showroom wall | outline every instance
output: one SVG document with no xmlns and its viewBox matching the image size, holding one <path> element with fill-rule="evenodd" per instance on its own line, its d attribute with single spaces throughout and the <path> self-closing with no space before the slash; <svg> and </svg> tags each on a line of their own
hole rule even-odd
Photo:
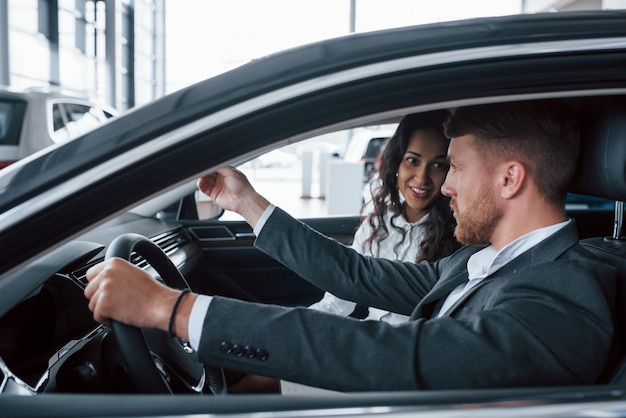
<svg viewBox="0 0 626 418">
<path fill-rule="evenodd" d="M 219 8 L 219 13 L 199 13 L 179 0 L 130 0 L 0 0 L 0 84 L 17 89 L 36 88 L 60 88 L 73 94 L 110 105 L 121 111 L 152 101 L 174 88 L 178 89 L 195 80 L 193 73 L 177 78 L 175 68 L 195 69 L 199 79 L 221 70 L 203 61 L 193 52 L 194 30 L 210 24 L 210 18 L 224 20 L 224 14 L 237 17 L 236 22 L 246 22 L 242 13 L 232 2 L 217 3 L 213 0 L 203 0 L 202 8 Z M 530 13 L 552 11 L 610 8 L 626 8 L 626 0 L 520 0 L 518 9 Z M 323 16 L 324 27 L 331 27 L 329 4 L 335 11 L 341 4 L 341 10 L 350 8 L 352 18 L 359 16 L 359 26 L 367 27 L 368 21 L 366 0 L 333 0 L 329 3 L 318 1 L 307 3 L 303 0 L 293 0 L 291 13 L 304 12 L 310 17 L 310 9 Z M 241 54 L 244 49 L 226 34 L 218 33 L 202 38 L 202 51 L 205 56 L 214 57 L 220 49 L 235 50 Z M 170 47 L 166 54 L 166 6 L 172 10 L 179 9 L 185 30 L 172 29 L 185 43 L 185 47 Z M 262 9 L 263 0 L 254 0 L 253 5 L 262 12 L 252 14 L 253 21 L 243 26 L 239 38 L 248 33 L 257 34 L 252 24 L 259 20 L 259 16 L 270 16 Z M 303 20 L 283 18 L 282 22 L 292 22 L 296 26 L 289 28 L 290 37 L 284 37 L 285 31 L 278 27 L 276 36 L 285 39 L 294 38 L 297 31 L 302 29 Z M 223 67 L 238 65 L 251 57 L 225 58 L 215 60 Z M 268 40 L 260 35 L 262 39 L 246 42 L 248 48 Z M 384 7 L 395 13 L 391 2 L 386 2 Z M 337 24 L 346 29 L 348 24 L 342 20 Z M 287 11 L 282 9 L 277 15 L 283 16 Z M 342 15 L 335 19 L 348 19 Z"/>
<path fill-rule="evenodd" d="M 164 0 L 0 0 L 0 84 L 17 89 L 58 87 L 73 94 L 106 103 L 121 111 L 143 103 L 147 103 L 164 94 Z"/>
</svg>

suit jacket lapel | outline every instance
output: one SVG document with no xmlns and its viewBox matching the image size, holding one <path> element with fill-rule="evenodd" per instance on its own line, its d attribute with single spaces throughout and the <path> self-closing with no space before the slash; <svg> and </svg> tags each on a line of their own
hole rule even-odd
<svg viewBox="0 0 626 418">
<path fill-rule="evenodd" d="M 529 250 L 515 258 L 500 269 L 491 275 L 486 277 L 481 281 L 469 290 L 450 307 L 446 311 L 442 316 L 449 316 L 455 313 L 477 290 L 491 282 L 494 278 L 501 277 L 511 274 L 515 274 L 518 270 L 523 269 L 532 265 L 532 250 Z M 444 298 L 448 296 L 445 294 Z"/>
<path fill-rule="evenodd" d="M 570 225 L 566 226 L 547 239 L 520 255 L 493 274 L 486 278 L 459 299 L 444 315 L 451 315 L 461 306 L 481 287 L 489 282 L 494 278 L 510 274 L 514 274 L 517 270 L 554 260 L 578 242 L 578 234 L 573 220 Z M 412 313 L 411 319 L 426 318 L 431 318 L 436 307 L 449 295 L 452 290 L 461 284 L 467 282 L 468 276 L 465 259 L 464 267 L 451 272 L 449 276 L 444 276 L 434 285 L 432 290 L 425 296 Z"/>
<path fill-rule="evenodd" d="M 451 291 L 468 280 L 468 274 L 466 269 L 454 272 L 450 276 L 440 279 L 433 288 L 420 302 L 416 307 L 411 316 L 411 319 L 426 318 L 430 318 L 438 302 L 442 300 L 449 295 Z"/>
</svg>

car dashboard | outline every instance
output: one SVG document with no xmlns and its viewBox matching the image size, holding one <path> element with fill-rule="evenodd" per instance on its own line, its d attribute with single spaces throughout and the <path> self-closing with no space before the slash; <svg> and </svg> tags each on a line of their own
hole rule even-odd
<svg viewBox="0 0 626 418">
<path fill-rule="evenodd" d="M 20 273 L 31 283 L 39 282 L 38 287 L 0 319 L 0 332 L 3 337 L 0 341 L 0 393 L 33 394 L 51 392 L 85 392 L 90 393 L 133 392 L 120 370 L 123 366 L 114 344 L 109 337 L 110 328 L 95 322 L 83 292 L 87 282 L 85 276 L 88 269 L 104 259 L 106 245 L 122 232 L 133 232 L 145 234 L 165 252 L 183 274 L 193 263 L 200 250 L 180 224 L 126 214 L 59 248 L 53 253 L 27 265 Z M 129 261 L 156 276 L 155 272 L 141 256 L 133 253 Z"/>
</svg>

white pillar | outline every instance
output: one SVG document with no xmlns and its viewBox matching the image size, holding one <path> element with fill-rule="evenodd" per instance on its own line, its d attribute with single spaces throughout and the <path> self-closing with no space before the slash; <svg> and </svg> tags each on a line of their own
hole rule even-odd
<svg viewBox="0 0 626 418">
<path fill-rule="evenodd" d="M 363 163 L 352 163 L 333 159 L 328 165 L 327 187 L 326 188 L 327 193 L 326 198 L 329 215 L 358 215 L 362 204 L 363 174 Z"/>
<path fill-rule="evenodd" d="M 319 198 L 324 199 L 326 196 L 326 186 L 328 174 L 328 165 L 332 158 L 332 154 L 327 152 L 320 152 L 319 157 Z"/>
<path fill-rule="evenodd" d="M 302 191 L 301 198 L 312 198 L 311 189 L 313 177 L 313 153 L 310 151 L 304 151 L 302 154 Z"/>
</svg>

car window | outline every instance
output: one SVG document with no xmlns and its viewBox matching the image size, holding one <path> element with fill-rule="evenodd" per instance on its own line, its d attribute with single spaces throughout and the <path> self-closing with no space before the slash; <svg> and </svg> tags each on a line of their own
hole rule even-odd
<svg viewBox="0 0 626 418">
<path fill-rule="evenodd" d="M 76 137 L 89 131 L 95 128 L 105 120 L 105 115 L 98 109 L 89 105 L 74 103 L 54 103 L 52 108 L 53 128 L 54 131 L 52 137 L 55 142 L 61 142 Z"/>
<path fill-rule="evenodd" d="M 22 101 L 6 100 L 2 100 L 0 103 L 0 145 L 18 145 L 22 127 L 22 123 L 26 107 L 26 103 Z"/>
<path fill-rule="evenodd" d="M 360 158 L 354 161 L 347 158 L 346 151 L 353 140 L 361 134 L 363 129 L 353 129 L 333 132 L 273 150 L 236 167 L 248 177 L 253 186 L 273 203 L 298 218 L 316 218 L 332 216 L 359 215 L 363 202 L 363 179 L 365 164 Z M 241 220 L 241 216 L 226 210 L 221 216 L 220 220 Z M 199 212 L 205 212 L 206 198 L 197 198 Z"/>
<path fill-rule="evenodd" d="M 601 209 L 614 210 L 615 205 L 615 201 L 603 198 L 596 197 L 583 195 L 580 194 L 568 193 L 566 200 L 566 210 L 585 210 L 587 209 L 592 210 Z"/>
<path fill-rule="evenodd" d="M 367 159 L 375 159 L 382 150 L 387 142 L 388 137 L 375 137 L 370 140 L 366 149 L 364 157 Z"/>
<path fill-rule="evenodd" d="M 77 136 L 95 128 L 100 124 L 102 119 L 105 119 L 100 115 L 98 110 L 91 106 L 73 103 L 65 103 L 64 106 L 68 116 L 68 129 L 72 135 Z"/>
<path fill-rule="evenodd" d="M 247 176 L 253 186 L 271 202 L 297 218 L 321 218 L 331 216 L 360 215 L 367 196 L 371 196 L 367 189 L 375 160 L 393 133 L 396 125 L 379 126 L 340 131 L 317 137 L 270 151 L 236 167 Z M 614 202 L 609 200 L 569 193 L 567 197 L 566 210 L 613 210 Z M 220 220 L 242 220 L 242 216 L 229 211 L 219 212 L 211 204 L 207 197 L 200 193 L 195 196 L 196 205 L 200 219 L 209 219 L 218 213 Z"/>
<path fill-rule="evenodd" d="M 59 103 L 54 103 L 52 106 L 52 112 L 51 110 L 53 131 L 51 135 L 52 139 L 56 142 L 61 142 L 70 139 L 70 134 L 67 128 L 68 119 L 63 106 Z"/>
<path fill-rule="evenodd" d="M 395 131 L 397 124 L 386 124 L 370 127 L 366 127 L 354 130 L 345 153 L 345 159 L 349 161 L 355 161 L 365 160 L 369 158 L 375 159 L 387 140 Z"/>
</svg>

